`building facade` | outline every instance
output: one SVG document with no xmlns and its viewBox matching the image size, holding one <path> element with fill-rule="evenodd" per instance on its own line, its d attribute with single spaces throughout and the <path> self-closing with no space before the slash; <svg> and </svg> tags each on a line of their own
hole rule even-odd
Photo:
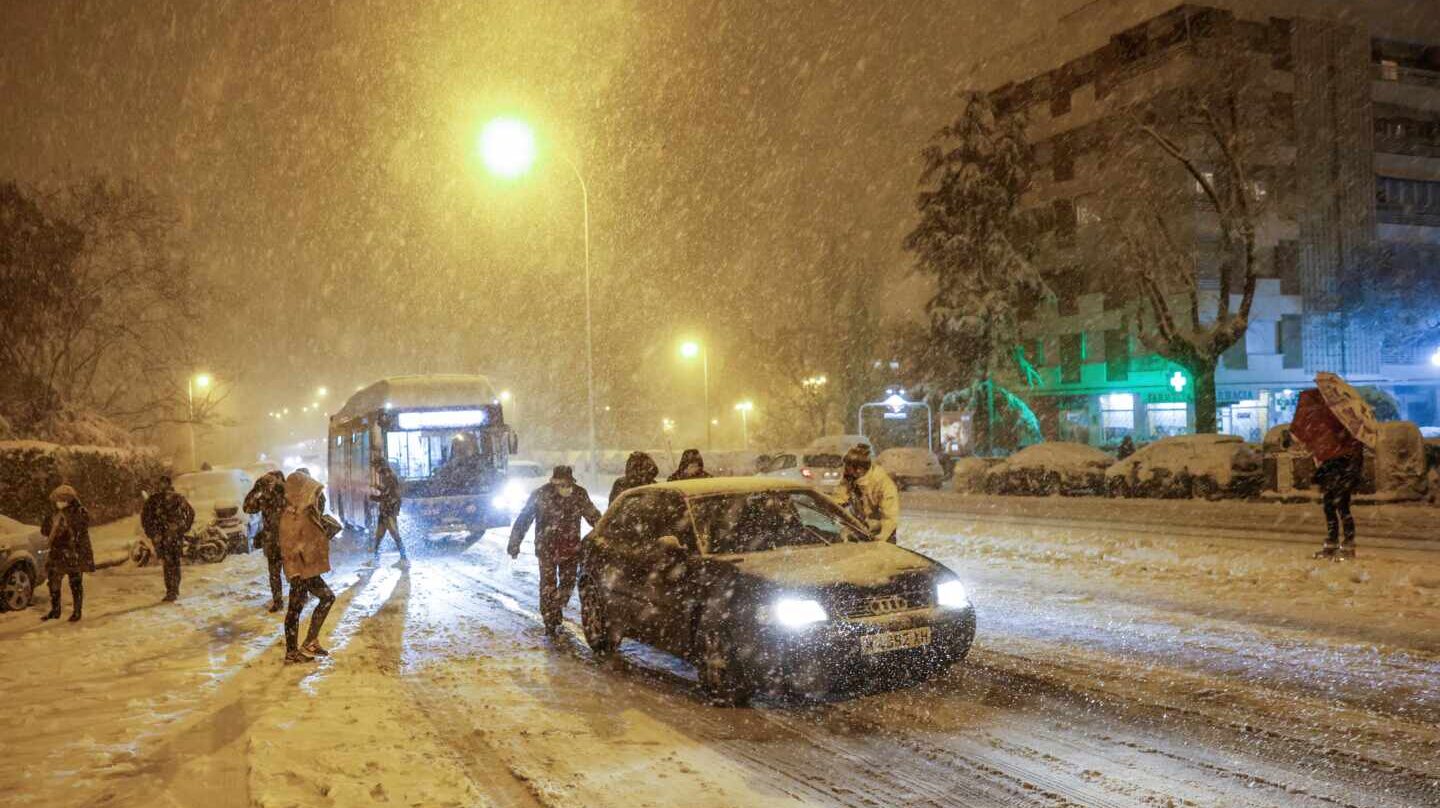
<svg viewBox="0 0 1440 808">
<path fill-rule="evenodd" d="M 1209 66 L 1195 51 L 1196 37 L 1222 31 L 1235 37 L 1266 72 L 1267 110 L 1280 134 L 1253 190 L 1268 203 L 1258 231 L 1261 272 L 1246 336 L 1223 356 L 1217 374 L 1220 430 L 1258 441 L 1269 427 L 1289 420 L 1297 394 L 1323 369 L 1391 394 L 1402 417 L 1426 427 L 1440 427 L 1440 46 L 1368 30 L 1361 22 L 1249 13 L 1242 8 L 1184 4 L 1113 33 L 1095 50 L 1004 84 L 990 92 L 999 105 L 1024 111 L 1035 158 L 1035 186 L 1025 206 L 1043 212 L 1064 241 L 1100 217 L 1097 198 L 1107 192 L 1105 130 L 1147 100 L 1197 80 Z M 1143 441 L 1194 429 L 1193 384 L 1181 367 L 1143 349 L 1135 331 L 1136 297 L 1103 293 L 1099 283 L 1066 288 L 1027 319 L 1024 351 L 1032 367 L 1031 398 L 1046 437 L 1110 446 L 1127 435 Z M 1212 310 L 1219 285 L 1203 226 L 1196 229 L 1195 268 Z M 1167 174 L 1155 181 L 1186 181 Z"/>
</svg>

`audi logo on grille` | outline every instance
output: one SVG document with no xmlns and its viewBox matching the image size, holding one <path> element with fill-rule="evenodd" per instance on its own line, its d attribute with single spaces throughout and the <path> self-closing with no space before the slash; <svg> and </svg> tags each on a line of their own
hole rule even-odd
<svg viewBox="0 0 1440 808">
<path fill-rule="evenodd" d="M 901 595 L 870 598 L 868 604 L 870 613 L 874 615 L 882 615 L 906 610 L 908 606 L 907 600 Z"/>
</svg>

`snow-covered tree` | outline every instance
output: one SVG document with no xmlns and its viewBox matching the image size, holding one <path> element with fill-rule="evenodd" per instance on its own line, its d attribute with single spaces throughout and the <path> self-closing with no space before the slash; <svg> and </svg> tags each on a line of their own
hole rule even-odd
<svg viewBox="0 0 1440 808">
<path fill-rule="evenodd" d="M 986 393 L 979 415 L 994 414 L 995 376 L 1000 373 L 1020 375 L 1020 368 L 1011 366 L 1021 317 L 1028 305 L 1048 294 L 1046 285 L 1032 258 L 1040 247 L 1029 218 L 1021 208 L 1022 199 L 1031 186 L 1031 159 L 1022 115 L 1000 112 L 986 93 L 965 94 L 958 118 L 940 130 L 922 152 L 924 189 L 916 200 L 921 219 L 903 243 L 916 257 L 917 269 L 935 280 L 935 291 L 927 305 L 931 338 L 925 363 L 931 387 L 951 391 L 970 388 L 978 382 Z M 988 429 L 983 431 L 987 449 L 993 440 Z"/>
<path fill-rule="evenodd" d="M 1093 214 L 1100 220 L 1083 240 L 1094 274 L 1108 276 L 1107 292 L 1134 303 L 1137 336 L 1148 349 L 1183 367 L 1193 379 L 1196 431 L 1210 434 L 1217 430 L 1216 370 L 1221 355 L 1245 337 L 1261 267 L 1257 235 L 1269 196 L 1275 191 L 1267 171 L 1267 139 L 1284 118 L 1273 114 L 1273 96 L 1264 84 L 1265 63 L 1221 30 L 1191 42 L 1193 62 L 1185 83 L 1137 104 L 1127 112 L 1107 149 L 1107 187 Z"/>
</svg>

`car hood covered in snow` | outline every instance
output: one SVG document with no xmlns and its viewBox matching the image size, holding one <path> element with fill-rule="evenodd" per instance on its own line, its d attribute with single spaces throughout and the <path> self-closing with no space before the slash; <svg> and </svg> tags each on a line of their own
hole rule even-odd
<svg viewBox="0 0 1440 808">
<path fill-rule="evenodd" d="M 811 588 L 841 583 L 864 587 L 880 586 L 901 573 L 937 569 L 940 565 L 919 554 L 886 542 L 859 542 L 828 545 L 812 545 L 781 548 L 764 552 L 718 555 L 711 558 L 735 564 L 737 571 L 785 588 Z"/>
</svg>

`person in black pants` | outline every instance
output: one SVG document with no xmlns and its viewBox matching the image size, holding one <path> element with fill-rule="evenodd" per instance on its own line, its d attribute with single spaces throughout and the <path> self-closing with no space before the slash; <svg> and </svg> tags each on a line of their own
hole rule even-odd
<svg viewBox="0 0 1440 808">
<path fill-rule="evenodd" d="M 328 656 L 328 651 L 319 645 L 319 634 L 336 597 L 321 576 L 331 570 L 329 540 L 322 518 L 326 507 L 322 485 L 309 476 L 308 469 L 298 469 L 286 478 L 284 492 L 286 504 L 281 515 L 279 535 L 282 565 L 290 584 L 289 600 L 284 623 L 287 664 L 312 662 L 317 656 Z M 312 614 L 304 644 L 298 644 L 299 616 L 311 594 L 317 597 L 318 603 Z"/>
<path fill-rule="evenodd" d="M 141 517 L 142 528 L 154 544 L 158 556 L 162 564 L 165 589 L 164 602 L 176 602 L 179 594 L 184 537 L 193 525 L 194 511 L 186 498 L 173 489 L 169 476 L 160 476 L 157 492 L 146 498 Z"/>
<path fill-rule="evenodd" d="M 95 571 L 94 557 L 88 530 L 89 514 L 79 501 L 77 491 L 69 485 L 61 485 L 52 492 L 50 498 L 55 508 L 44 520 L 41 531 L 50 539 L 50 551 L 47 558 L 46 571 L 51 603 L 51 610 L 42 617 L 43 622 L 61 617 L 61 579 L 68 577 L 72 601 L 72 612 L 69 622 L 78 622 L 82 618 L 83 595 L 83 573 Z"/>
<path fill-rule="evenodd" d="M 397 566 L 403 568 L 409 565 L 405 547 L 398 526 L 398 519 L 402 506 L 402 499 L 400 483 L 397 475 L 388 463 L 381 462 L 377 466 L 377 493 L 369 498 L 378 504 L 378 518 L 373 542 L 371 564 L 376 566 L 379 561 L 381 542 L 387 533 L 393 538 L 398 548 L 400 557 Z"/>
<path fill-rule="evenodd" d="M 1327 523 L 1327 536 L 1323 549 L 1316 554 L 1316 558 L 1351 559 L 1355 557 L 1355 525 L 1351 510 L 1351 498 L 1363 482 L 1364 472 L 1364 460 L 1363 447 L 1357 441 L 1347 453 L 1326 460 L 1315 471 L 1315 481 L 1323 493 L 1322 503 Z"/>
<path fill-rule="evenodd" d="M 284 608 L 283 599 L 282 566 L 279 540 L 280 518 L 285 506 L 284 484 L 285 480 L 283 472 L 277 470 L 269 472 L 258 479 L 244 500 L 244 511 L 248 514 L 260 513 L 262 520 L 262 525 L 254 540 L 255 547 L 262 548 L 267 562 L 269 588 L 272 596 L 269 612 L 277 612 Z"/>
</svg>

